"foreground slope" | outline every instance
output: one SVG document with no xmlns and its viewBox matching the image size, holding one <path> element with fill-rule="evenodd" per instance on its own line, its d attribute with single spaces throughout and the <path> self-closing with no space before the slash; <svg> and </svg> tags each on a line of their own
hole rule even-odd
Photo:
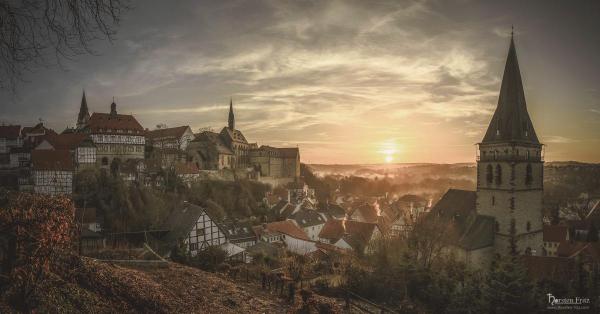
<svg viewBox="0 0 600 314">
<path fill-rule="evenodd" d="M 35 306 L 38 312 L 65 313 L 231 313 L 279 313 L 294 312 L 293 308 L 282 299 L 264 294 L 260 290 L 241 285 L 215 274 L 169 262 L 161 267 L 144 267 L 135 269 L 102 262 L 87 258 L 77 258 L 76 262 L 63 272 L 55 271 L 39 290 L 38 302 Z M 0 312 L 13 312 L 5 302 L 0 304 Z"/>
</svg>

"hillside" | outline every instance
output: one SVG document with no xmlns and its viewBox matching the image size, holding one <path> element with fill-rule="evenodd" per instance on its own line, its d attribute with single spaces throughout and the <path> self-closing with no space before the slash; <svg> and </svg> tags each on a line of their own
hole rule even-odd
<svg viewBox="0 0 600 314">
<path fill-rule="evenodd" d="M 265 293 L 259 289 L 233 282 L 226 277 L 173 263 L 168 263 L 160 267 L 129 268 L 85 258 L 76 258 L 75 265 L 71 265 L 71 271 L 54 271 L 39 291 L 38 304 L 34 305 L 37 312 L 48 313 L 253 313 L 294 313 L 296 309 L 283 299 Z M 7 305 L 6 300 L 1 300 L 0 305 L 0 313 L 16 312 Z"/>
</svg>

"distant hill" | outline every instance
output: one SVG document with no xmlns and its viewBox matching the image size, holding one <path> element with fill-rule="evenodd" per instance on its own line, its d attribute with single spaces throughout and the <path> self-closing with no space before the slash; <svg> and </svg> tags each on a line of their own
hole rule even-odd
<svg viewBox="0 0 600 314">
<path fill-rule="evenodd" d="M 384 179 L 390 183 L 390 189 L 379 194 L 387 192 L 397 194 L 415 193 L 429 196 L 435 200 L 443 194 L 449 188 L 473 190 L 476 188 L 476 163 L 441 164 L 425 163 L 373 164 L 341 165 L 311 164 L 305 166 L 317 176 L 326 179 L 334 189 L 345 181 L 347 177 L 357 177 L 375 180 Z M 544 172 L 545 202 L 555 204 L 584 195 L 591 197 L 600 197 L 600 163 L 586 163 L 574 161 L 554 161 L 545 163 Z"/>
</svg>

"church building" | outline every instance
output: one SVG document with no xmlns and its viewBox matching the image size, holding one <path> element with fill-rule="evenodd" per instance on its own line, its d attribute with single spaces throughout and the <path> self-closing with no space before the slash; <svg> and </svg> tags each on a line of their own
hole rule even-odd
<svg viewBox="0 0 600 314">
<path fill-rule="evenodd" d="M 228 169 L 254 171 L 259 174 L 259 181 L 285 183 L 295 181 L 300 175 L 300 157 L 298 148 L 279 148 L 267 146 L 259 146 L 255 143 L 249 143 L 241 131 L 236 128 L 232 101 L 230 100 L 228 120 L 228 125 L 218 133 L 210 131 L 204 131 L 196 135 L 195 139 L 190 142 L 187 148 L 188 155 L 190 155 L 197 167 L 204 170 L 219 170 Z"/>
<path fill-rule="evenodd" d="M 543 218 L 542 209 L 543 187 L 543 146 L 539 141 L 527 110 L 525 96 L 513 36 L 511 40 L 500 90 L 497 107 L 482 141 L 478 144 L 477 167 L 477 191 L 449 190 L 431 210 L 432 214 L 452 221 L 458 234 L 455 253 L 461 259 L 470 266 L 482 268 L 490 263 L 495 253 L 508 254 L 510 237 L 514 236 L 519 254 L 534 255 L 542 255 L 543 240 L 542 236 Z"/>
</svg>

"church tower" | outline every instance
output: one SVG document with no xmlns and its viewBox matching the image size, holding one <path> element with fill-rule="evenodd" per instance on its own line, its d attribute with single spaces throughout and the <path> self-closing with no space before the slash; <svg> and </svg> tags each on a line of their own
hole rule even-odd
<svg viewBox="0 0 600 314">
<path fill-rule="evenodd" d="M 81 129 L 85 127 L 87 124 L 89 120 L 90 116 L 87 104 L 85 93 L 83 90 L 83 94 L 81 102 L 80 109 L 78 116 L 77 123 L 76 125 L 77 129 Z"/>
<path fill-rule="evenodd" d="M 228 120 L 228 128 L 232 130 L 236 129 L 235 128 L 235 119 L 233 111 L 232 103 L 232 99 L 230 99 L 230 104 Z"/>
<path fill-rule="evenodd" d="M 519 254 L 542 255 L 542 226 L 543 170 L 543 152 L 527 110 L 525 98 L 513 37 L 511 33 L 511 40 L 503 76 L 497 107 L 482 142 L 478 144 L 477 169 L 477 213 L 483 215 L 495 217 L 495 236 L 494 245 L 496 253 L 507 253 L 511 231 L 514 226 Z"/>
</svg>

